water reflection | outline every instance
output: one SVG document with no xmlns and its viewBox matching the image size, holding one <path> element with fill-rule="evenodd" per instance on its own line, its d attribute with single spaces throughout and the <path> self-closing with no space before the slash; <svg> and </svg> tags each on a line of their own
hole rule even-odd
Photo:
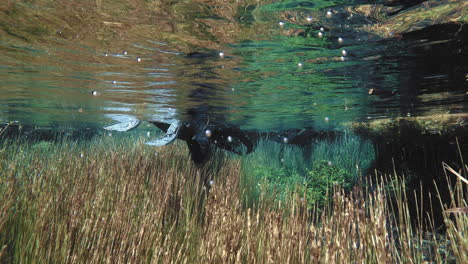
<svg viewBox="0 0 468 264">
<path fill-rule="evenodd" d="M 328 2 L 300 2 L 244 1 L 235 3 L 196 1 L 170 3 L 166 1 L 84 1 L 58 4 L 47 0 L 38 0 L 25 3 L 7 0 L 0 6 L 0 77 L 2 81 L 0 97 L 0 122 L 18 120 L 28 124 L 101 127 L 124 117 L 150 121 L 157 120 L 169 123 L 174 120 L 228 123 L 247 129 L 272 130 L 311 127 L 319 129 L 333 129 L 346 122 L 387 117 L 420 115 L 450 111 L 454 113 L 465 112 L 466 62 L 456 53 L 466 41 L 460 36 L 453 41 L 446 41 L 459 29 L 454 26 L 439 28 L 447 35 L 414 35 L 383 41 L 368 32 L 355 30 L 370 21 L 358 15 L 350 16 L 344 8 L 334 7 L 327 18 Z"/>
</svg>

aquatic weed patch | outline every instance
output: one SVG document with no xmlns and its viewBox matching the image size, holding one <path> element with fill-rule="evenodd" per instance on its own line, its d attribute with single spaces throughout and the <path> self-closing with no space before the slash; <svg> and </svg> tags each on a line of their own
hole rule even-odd
<svg viewBox="0 0 468 264">
<path fill-rule="evenodd" d="M 258 144 L 256 152 L 242 158 L 242 167 L 243 174 L 241 183 L 245 190 L 247 203 L 254 203 L 260 193 L 258 189 L 265 188 L 269 189 L 271 194 L 280 200 L 284 200 L 298 192 L 304 201 L 312 208 L 317 203 L 323 207 L 329 193 L 334 185 L 341 185 L 345 190 L 349 190 L 353 184 L 357 183 L 370 167 L 375 156 L 374 148 L 371 142 L 350 134 L 345 134 L 337 138 L 321 140 L 309 146 L 299 147 L 293 145 L 270 143 L 262 141 Z"/>
<path fill-rule="evenodd" d="M 186 147 L 176 144 L 161 148 L 145 147 L 142 140 L 116 140 L 109 137 L 95 140 L 92 145 L 70 142 L 33 147 L 13 142 L 0 147 L 0 260 L 9 263 L 51 262 L 56 263 L 110 262 L 141 263 L 181 262 L 190 263 L 398 263 L 433 261 L 450 264 L 453 257 L 462 262 L 467 254 L 461 235 L 467 232 L 467 215 L 458 214 L 456 219 L 444 216 L 448 227 L 443 239 L 422 236 L 421 226 L 411 227 L 405 196 L 405 187 L 393 180 L 396 195 L 390 196 L 383 186 L 383 182 L 375 183 L 372 188 L 357 188 L 345 193 L 337 184 L 329 193 L 329 200 L 320 213 L 306 207 L 298 194 L 282 201 L 269 199 L 268 189 L 259 189 L 259 198 L 254 206 L 243 207 L 243 200 L 246 194 L 240 183 L 241 168 L 239 160 L 220 156 L 205 167 L 192 167 Z M 466 206 L 466 194 L 457 187 L 454 191 L 453 207 Z M 398 207 L 389 208 L 388 197 L 396 199 Z M 204 184 L 207 178 L 211 184 Z"/>
</svg>

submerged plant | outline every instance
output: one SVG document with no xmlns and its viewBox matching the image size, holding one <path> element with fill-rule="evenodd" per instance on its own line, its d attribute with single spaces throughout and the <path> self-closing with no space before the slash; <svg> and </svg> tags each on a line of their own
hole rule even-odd
<svg viewBox="0 0 468 264">
<path fill-rule="evenodd" d="M 342 186 L 345 190 L 349 190 L 351 183 L 351 176 L 343 169 L 341 169 L 326 161 L 322 161 L 316 163 L 306 174 L 305 180 L 303 185 L 299 186 L 299 195 L 304 198 L 309 208 L 312 208 L 316 203 L 320 206 L 317 208 L 322 208 L 329 197 L 329 193 L 331 193 L 334 186 Z"/>
<path fill-rule="evenodd" d="M 250 204 L 257 199 L 259 194 L 259 188 L 267 188 L 271 190 L 271 194 L 281 201 L 292 196 L 297 190 L 300 196 L 307 201 L 309 208 L 317 203 L 322 207 L 326 199 L 326 195 L 333 185 L 339 184 L 348 190 L 370 166 L 375 156 L 373 146 L 368 140 L 364 140 L 357 136 L 345 133 L 342 137 L 335 139 L 326 139 L 309 146 L 302 148 L 296 146 L 262 142 L 258 146 L 256 152 L 242 159 L 243 173 L 247 175 L 243 177 L 244 188 L 246 188 L 247 198 Z"/>
<path fill-rule="evenodd" d="M 333 140 L 324 140 L 317 143 L 313 148 L 311 163 L 313 164 L 324 160 L 329 161 L 335 166 L 344 170 L 355 180 L 362 176 L 365 176 L 366 171 L 371 167 L 371 165 L 375 158 L 375 153 L 373 144 L 368 140 L 363 139 L 360 137 L 346 132 L 343 136 Z"/>
<path fill-rule="evenodd" d="M 322 211 L 318 212 L 302 203 L 298 193 L 279 201 L 268 195 L 271 189 L 261 187 L 255 204 L 247 205 L 243 202 L 247 193 L 240 180 L 260 183 L 241 177 L 241 160 L 218 156 L 203 168 L 190 165 L 190 159 L 185 147 L 178 144 L 156 149 L 144 146 L 141 140 L 135 145 L 135 139 L 118 139 L 106 137 L 84 144 L 67 141 L 38 148 L 19 142 L 0 143 L 0 262 L 13 263 L 287 263 L 422 263 L 426 262 L 452 263 L 452 259 L 463 263 L 468 255 L 465 236 L 468 219 L 466 214 L 458 214 L 454 220 L 447 213 L 443 216 L 446 223 L 446 235 L 423 236 L 423 222 L 412 227 L 405 187 L 401 182 L 393 181 L 392 195 L 388 194 L 382 180 L 369 187 L 355 188 L 346 193 L 339 185 L 332 186 L 326 194 Z M 340 182 L 346 172 L 321 161 L 306 174 L 318 180 L 317 184 Z M 453 192 L 453 201 L 443 201 L 454 207 L 466 206 L 466 193 L 457 187 Z M 395 199 L 396 207 L 391 207 L 390 198 Z M 429 228 L 434 235 L 437 226 Z M 327 173 L 340 176 L 330 178 Z"/>
</svg>

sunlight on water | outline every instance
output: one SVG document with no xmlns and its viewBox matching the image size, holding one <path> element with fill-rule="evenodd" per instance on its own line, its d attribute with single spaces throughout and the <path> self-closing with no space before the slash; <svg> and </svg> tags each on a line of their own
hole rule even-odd
<svg viewBox="0 0 468 264">
<path fill-rule="evenodd" d="M 22 3 L 8 0 L 0 6 L 0 77 L 1 82 L 0 105 L 0 122 L 15 121 L 42 126 L 58 125 L 84 127 L 102 127 L 122 117 L 164 121 L 193 118 L 193 112 L 208 116 L 212 121 L 229 122 L 245 128 L 268 130 L 310 127 L 333 129 L 343 123 L 380 118 L 446 112 L 465 112 L 465 95 L 460 85 L 466 84 L 463 70 L 449 70 L 445 67 L 439 67 L 426 56 L 439 46 L 424 45 L 420 40 L 382 41 L 377 37 L 356 29 L 363 26 L 363 19 L 344 17 L 345 11 L 335 8 L 332 15 L 325 12 L 332 3 L 324 2 L 265 1 L 255 5 L 254 1 L 232 4 L 230 11 L 222 4 L 212 6 L 192 1 L 168 5 L 141 1 L 106 3 L 99 1 L 86 1 L 61 5 L 45 0 Z M 456 62 L 454 68 L 467 66 L 462 62 Z"/>
</svg>

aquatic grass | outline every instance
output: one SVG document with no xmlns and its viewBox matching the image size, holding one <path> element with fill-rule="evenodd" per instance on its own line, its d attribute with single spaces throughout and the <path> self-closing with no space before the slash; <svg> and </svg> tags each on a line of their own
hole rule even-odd
<svg viewBox="0 0 468 264">
<path fill-rule="evenodd" d="M 468 216 L 468 204 L 466 198 L 468 191 L 468 180 L 445 163 L 443 163 L 445 175 L 448 183 L 451 200 L 449 205 L 441 203 L 441 205 L 447 215 L 444 220 L 447 230 L 447 241 L 452 242 L 447 244 L 447 246 L 452 247 L 457 263 L 467 263 L 468 261 Z M 452 185 L 449 180 L 449 172 L 457 177 L 455 185 Z M 466 164 L 463 171 L 468 172 L 468 166 Z M 439 196 L 440 196 L 438 189 L 437 191 Z M 449 219 L 452 221 L 447 221 Z"/>
<path fill-rule="evenodd" d="M 0 146 L 0 262 L 13 263 L 229 263 L 422 263 L 426 262 L 453 263 L 457 260 L 465 260 L 467 253 L 465 233 L 467 222 L 466 215 L 444 216 L 447 228 L 445 233 L 435 233 L 437 226 L 430 226 L 430 234 L 423 233 L 424 219 L 432 219 L 422 214 L 418 226 L 412 226 L 407 203 L 408 196 L 403 182 L 395 179 L 396 175 L 374 180 L 365 186 L 358 186 L 346 193 L 338 184 L 328 193 L 329 197 L 321 212 L 308 208 L 297 191 L 282 200 L 272 199 L 268 189 L 260 188 L 257 202 L 250 207 L 243 204 L 246 190 L 240 185 L 243 160 L 216 154 L 212 162 L 202 167 L 192 166 L 186 146 L 178 143 L 160 148 L 146 147 L 142 138 L 128 138 L 102 137 L 90 142 L 61 142 L 39 147 L 19 142 L 9 142 Z M 456 184 L 452 201 L 441 201 L 451 207 L 466 205 L 466 194 Z"/>
<path fill-rule="evenodd" d="M 323 160 L 332 162 L 336 166 L 346 170 L 349 174 L 353 176 L 353 180 L 357 180 L 361 176 L 365 176 L 366 171 L 370 168 L 375 157 L 375 152 L 373 144 L 368 140 L 366 140 L 349 132 L 345 132 L 344 135 L 333 140 L 324 140 L 319 142 L 314 146 L 313 151 L 311 163 L 321 162 Z"/>
<path fill-rule="evenodd" d="M 180 190 L 186 179 L 183 175 L 195 175 L 194 168 L 185 166 L 188 162 L 188 156 L 184 148 L 177 148 L 170 151 L 161 150 L 158 154 L 161 158 L 156 158 L 156 152 L 149 148 L 145 148 L 139 143 L 134 145 L 106 144 L 87 148 L 75 143 L 59 145 L 52 153 L 35 152 L 27 154 L 32 157 L 28 160 L 21 158 L 31 148 L 26 145 L 18 147 L 17 154 L 19 158 L 2 164 L 2 186 L 8 186 L 9 193 L 16 193 L 16 204 L 9 210 L 13 210 L 7 223 L 7 234 L 2 229 L 2 238 L 16 237 L 16 240 L 7 244 L 17 262 L 30 262 L 29 256 L 40 262 L 67 262 L 73 256 L 79 259 L 93 258 L 86 252 L 96 250 L 97 260 L 103 260 L 138 241 L 137 231 L 144 232 L 145 228 L 155 229 L 150 224 L 162 224 L 166 219 L 170 224 L 183 210 L 178 210 L 178 196 L 183 194 Z M 171 224 L 160 228 L 161 235 L 170 230 Z M 172 162 L 164 162 L 164 155 L 172 155 Z M 164 207 L 164 211 L 156 210 L 158 205 L 171 204 Z M 190 200 L 185 205 L 195 206 L 198 202 Z M 187 197 L 203 197 L 200 195 L 187 195 Z M 124 244 L 111 245 L 121 240 Z M 104 140 L 105 143 L 112 143 L 112 140 Z M 41 252 L 42 247 L 48 250 Z M 10 166 L 5 171 L 4 166 Z M 147 214 L 148 210 L 154 214 Z M 140 223 L 147 224 L 140 227 Z M 104 235 L 106 239 L 100 239 Z"/>
<path fill-rule="evenodd" d="M 308 162 L 301 148 L 296 146 L 276 143 L 266 140 L 260 140 L 257 145 L 255 152 L 241 158 L 242 160 L 242 170 L 240 183 L 244 191 L 244 203 L 252 206 L 258 199 L 262 189 L 268 189 L 268 193 L 272 199 L 283 199 L 288 196 L 296 189 L 298 185 L 302 185 L 305 179 L 303 176 L 307 171 Z"/>
<path fill-rule="evenodd" d="M 336 183 L 342 184 L 347 190 L 361 178 L 370 167 L 375 156 L 374 148 L 371 142 L 363 139 L 349 132 L 345 132 L 337 137 L 320 140 L 309 146 L 298 147 L 294 145 L 273 143 L 267 140 L 261 140 L 258 144 L 255 152 L 242 158 L 243 173 L 248 175 L 242 176 L 241 185 L 248 190 L 244 201 L 248 204 L 254 203 L 259 193 L 259 188 L 265 188 L 270 189 L 270 193 L 278 199 L 283 199 L 295 190 L 299 189 L 303 196 L 307 196 L 309 205 L 312 206 L 317 202 L 322 205 L 326 198 L 324 194 Z"/>
</svg>

